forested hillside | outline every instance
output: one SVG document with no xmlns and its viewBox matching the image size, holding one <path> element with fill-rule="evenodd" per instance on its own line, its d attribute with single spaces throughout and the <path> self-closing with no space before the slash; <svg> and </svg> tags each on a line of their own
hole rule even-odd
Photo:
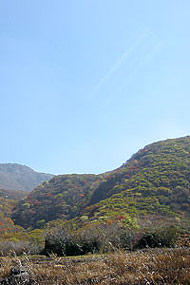
<svg viewBox="0 0 190 285">
<path fill-rule="evenodd" d="M 31 227 L 41 227 L 46 222 L 60 218 L 63 219 L 70 219 L 77 216 L 80 212 L 80 210 L 86 206 L 94 189 L 99 185 L 103 178 L 101 176 L 91 175 L 80 175 L 75 174 L 71 175 L 63 175 L 57 176 L 52 179 L 48 182 L 44 182 L 41 186 L 38 187 L 29 195 L 24 200 L 20 201 L 16 208 L 14 210 L 12 216 L 16 223 L 25 227 L 33 226 Z"/>
<path fill-rule="evenodd" d="M 34 227 L 38 227 L 49 221 L 57 219 L 63 219 L 67 220 L 76 217 L 85 223 L 92 223 L 107 222 L 114 219 L 121 219 L 127 224 L 134 225 L 139 221 L 155 215 L 165 217 L 180 218 L 190 214 L 190 136 L 182 138 L 167 140 L 151 144 L 140 150 L 130 158 L 127 162 L 117 169 L 101 175 L 66 175 L 54 177 L 49 183 L 44 183 L 38 187 L 26 198 L 20 202 L 15 208 L 12 216 L 15 222 L 20 225 L 26 227 L 30 226 Z"/>
<path fill-rule="evenodd" d="M 2 234 L 6 233 L 11 232 L 14 230 L 14 226 L 13 222 L 11 218 L 12 210 L 18 202 L 20 200 L 24 197 L 26 196 L 26 192 L 22 191 L 11 191 L 0 189 L 0 237 L 2 237 Z"/>
</svg>

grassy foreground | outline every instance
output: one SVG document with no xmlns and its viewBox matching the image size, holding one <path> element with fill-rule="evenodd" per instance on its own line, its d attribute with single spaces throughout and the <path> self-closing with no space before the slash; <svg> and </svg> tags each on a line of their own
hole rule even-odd
<svg viewBox="0 0 190 285">
<path fill-rule="evenodd" d="M 129 253 L 118 251 L 114 253 L 103 255 L 92 255 L 74 258 L 62 257 L 57 257 L 53 255 L 50 258 L 37 256 L 7 257 L 0 258 L 0 278 L 6 277 L 9 273 L 11 268 L 17 264 L 22 264 L 27 267 L 33 280 L 35 280 L 35 284 L 53 285 L 68 284 L 138 284 L 190 284 L 190 248 L 177 248 L 175 249 L 150 249 L 142 251 L 138 251 Z"/>
</svg>

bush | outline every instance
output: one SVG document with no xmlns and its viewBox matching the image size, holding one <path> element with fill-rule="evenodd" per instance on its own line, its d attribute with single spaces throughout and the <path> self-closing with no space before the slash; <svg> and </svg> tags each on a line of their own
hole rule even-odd
<svg viewBox="0 0 190 285">
<path fill-rule="evenodd" d="M 0 256 L 8 256 L 17 255 L 17 256 L 21 255 L 25 253 L 30 254 L 40 254 L 41 250 L 42 250 L 42 246 L 41 244 L 36 242 L 37 241 L 29 240 L 19 240 L 13 239 L 11 240 L 5 240 L 0 242 Z"/>
<path fill-rule="evenodd" d="M 53 253 L 59 256 L 64 256 L 80 255 L 90 253 L 100 252 L 102 253 L 114 251 L 120 249 L 125 249 L 132 250 L 134 249 L 152 247 L 150 248 L 159 247 L 174 247 L 177 239 L 179 235 L 178 232 L 178 228 L 174 226 L 156 228 L 148 231 L 140 230 L 130 230 L 126 228 L 120 223 L 114 223 L 110 225 L 103 224 L 97 225 L 92 225 L 77 231 L 71 231 L 66 228 L 58 228 L 51 230 L 46 233 L 45 242 L 45 249 L 40 253 L 48 255 Z"/>
<path fill-rule="evenodd" d="M 28 248 L 29 250 L 29 246 L 28 242 L 24 241 L 2 241 L 0 244 L 0 254 L 1 256 L 16 255 L 20 255 L 27 251 Z"/>
<path fill-rule="evenodd" d="M 134 247 L 134 249 L 141 248 L 146 248 L 151 247 L 149 248 L 162 247 L 174 247 L 179 236 L 179 231 L 177 227 L 175 226 L 171 226 L 169 227 L 164 228 L 160 228 L 147 232 L 145 232 L 142 237 L 136 244 Z"/>
<path fill-rule="evenodd" d="M 89 230 L 79 232 L 71 233 L 68 229 L 64 228 L 59 228 L 52 231 L 48 231 L 46 234 L 45 239 L 45 247 L 41 254 L 43 254 L 49 255 L 47 254 L 53 253 L 59 256 L 70 255 L 70 256 L 75 255 L 80 255 L 85 254 L 90 252 L 93 253 L 100 250 L 100 242 L 98 237 L 97 236 L 97 232 L 87 231 Z"/>
<path fill-rule="evenodd" d="M 46 233 L 45 242 L 45 248 L 42 252 L 42 254 L 46 254 L 54 253 L 59 256 L 64 255 L 80 255 L 89 253 L 102 252 L 107 252 L 112 251 L 116 249 L 129 247 L 129 235 L 126 231 L 121 224 L 114 223 L 110 225 L 101 224 L 103 225 L 92 225 L 84 229 L 73 232 L 69 231 L 68 229 L 64 228 L 52 230 Z"/>
</svg>

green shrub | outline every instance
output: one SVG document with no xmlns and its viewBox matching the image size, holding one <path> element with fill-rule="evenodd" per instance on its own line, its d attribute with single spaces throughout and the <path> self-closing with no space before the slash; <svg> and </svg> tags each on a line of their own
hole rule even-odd
<svg viewBox="0 0 190 285">
<path fill-rule="evenodd" d="M 168 226 L 170 227 L 154 229 L 150 231 L 144 233 L 140 240 L 138 241 L 134 247 L 134 249 L 140 248 L 144 248 L 151 247 L 149 248 L 162 247 L 175 247 L 177 239 L 179 236 L 179 231 L 177 227 L 175 226 Z"/>
</svg>

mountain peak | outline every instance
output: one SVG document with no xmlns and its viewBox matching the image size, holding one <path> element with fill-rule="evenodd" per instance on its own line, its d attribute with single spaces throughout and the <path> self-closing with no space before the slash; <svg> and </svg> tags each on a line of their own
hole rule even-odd
<svg viewBox="0 0 190 285">
<path fill-rule="evenodd" d="M 39 173 L 35 171 L 31 168 L 25 165 L 20 164 L 16 163 L 0 163 L 0 188 L 7 190 L 19 190 L 28 191 L 28 192 L 34 189 L 34 188 L 42 183 L 47 180 L 51 179 L 54 176 L 51 174 Z"/>
</svg>

